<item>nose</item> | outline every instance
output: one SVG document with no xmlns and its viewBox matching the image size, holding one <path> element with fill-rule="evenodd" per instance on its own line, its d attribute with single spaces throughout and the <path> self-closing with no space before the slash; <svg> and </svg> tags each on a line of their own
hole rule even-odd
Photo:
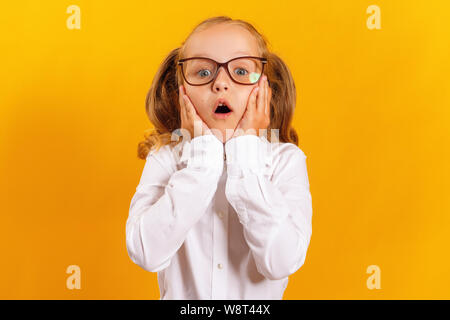
<svg viewBox="0 0 450 320">
<path fill-rule="evenodd" d="M 230 80 L 226 70 L 221 66 L 218 71 L 217 77 L 216 78 L 213 83 L 213 90 L 219 92 L 219 91 L 228 90 L 230 83 L 228 82 L 232 80 L 231 79 Z"/>
</svg>

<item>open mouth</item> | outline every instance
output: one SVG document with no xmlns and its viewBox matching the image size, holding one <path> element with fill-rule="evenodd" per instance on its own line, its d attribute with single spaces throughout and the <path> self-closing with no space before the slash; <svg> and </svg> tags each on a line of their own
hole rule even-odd
<svg viewBox="0 0 450 320">
<path fill-rule="evenodd" d="M 218 104 L 220 105 L 216 108 L 215 113 L 223 114 L 231 112 L 231 111 L 227 105 L 223 104 Z"/>
<path fill-rule="evenodd" d="M 217 100 L 216 105 L 214 112 L 214 114 L 215 118 L 220 119 L 224 119 L 229 116 L 232 112 L 232 109 L 229 104 L 226 100 L 221 98 L 222 99 Z"/>
</svg>

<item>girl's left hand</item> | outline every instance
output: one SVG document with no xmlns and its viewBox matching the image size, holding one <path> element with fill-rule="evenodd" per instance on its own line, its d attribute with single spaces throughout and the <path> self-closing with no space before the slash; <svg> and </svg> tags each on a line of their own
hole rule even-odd
<svg viewBox="0 0 450 320">
<path fill-rule="evenodd" d="M 268 83 L 267 76 L 263 75 L 257 86 L 253 90 L 250 94 L 246 109 L 241 119 L 236 128 L 232 137 L 251 134 L 259 136 L 259 129 L 267 129 L 270 124 L 270 104 L 272 91 Z"/>
</svg>

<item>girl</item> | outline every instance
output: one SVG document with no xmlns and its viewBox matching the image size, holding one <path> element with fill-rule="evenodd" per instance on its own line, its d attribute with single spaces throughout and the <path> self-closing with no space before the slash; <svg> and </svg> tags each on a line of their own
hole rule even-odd
<svg viewBox="0 0 450 320">
<path fill-rule="evenodd" d="M 161 299 L 282 299 L 290 275 L 297 271 L 304 263 L 312 231 L 312 205 L 305 155 L 298 146 L 297 134 L 290 124 L 296 101 L 295 85 L 288 68 L 278 56 L 268 51 L 266 39 L 249 23 L 227 17 L 216 17 L 205 20 L 196 27 L 181 46 L 170 53 L 159 69 L 147 97 L 146 111 L 155 129 L 138 148 L 139 157 L 146 160 L 141 178 L 131 202 L 126 227 L 126 242 L 128 254 L 133 262 L 151 272 L 157 272 Z M 278 137 L 255 134 L 268 129 L 278 133 Z"/>
</svg>

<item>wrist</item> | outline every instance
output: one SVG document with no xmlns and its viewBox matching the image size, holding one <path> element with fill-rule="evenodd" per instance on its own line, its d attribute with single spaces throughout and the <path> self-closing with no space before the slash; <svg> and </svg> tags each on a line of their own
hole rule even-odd
<svg viewBox="0 0 450 320">
<path fill-rule="evenodd" d="M 264 136 L 260 137 L 253 134 L 246 134 L 235 137 L 233 137 L 225 143 L 226 161 L 229 174 L 233 176 L 241 175 L 243 171 L 247 171 L 259 174 L 264 172 L 266 165 L 271 163 L 271 145 Z"/>
<path fill-rule="evenodd" d="M 185 162 L 187 167 L 198 170 L 202 170 L 210 168 L 218 171 L 223 169 L 223 158 L 224 150 L 223 143 L 217 139 L 217 137 L 212 134 L 199 135 L 201 136 L 194 137 L 183 145 L 182 153 L 180 161 Z"/>
</svg>

